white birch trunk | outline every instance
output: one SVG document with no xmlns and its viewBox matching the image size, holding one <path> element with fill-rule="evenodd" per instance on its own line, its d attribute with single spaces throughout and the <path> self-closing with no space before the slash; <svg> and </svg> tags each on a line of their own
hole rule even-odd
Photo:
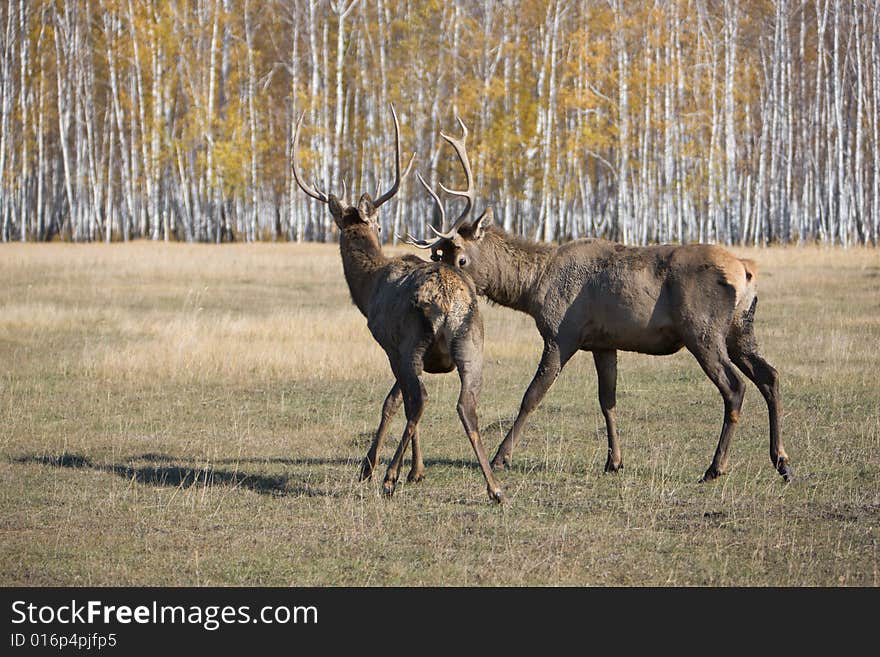
<svg viewBox="0 0 880 657">
<path fill-rule="evenodd" d="M 724 212 L 727 232 L 725 239 L 726 243 L 731 244 L 739 239 L 741 224 L 740 192 L 736 178 L 737 150 L 734 91 L 736 76 L 736 58 L 739 12 L 738 0 L 728 0 L 725 4 L 725 27 L 724 31 L 725 43 L 724 103 L 725 161 L 725 191 L 724 196 L 725 208 Z"/>
<path fill-rule="evenodd" d="M 7 191 L 8 183 L 5 176 L 11 117 L 14 92 L 12 88 L 12 75 L 11 70 L 15 37 L 14 30 L 14 6 L 11 2 L 6 8 L 6 25 L 2 53 L 2 61 L 0 61 L 0 212 L 2 216 L 2 241 L 7 242 L 10 237 L 10 195 Z"/>
<path fill-rule="evenodd" d="M 37 136 L 37 173 L 36 196 L 36 225 L 34 229 L 34 236 L 36 240 L 44 240 L 44 179 L 46 166 L 45 161 L 45 116 L 46 112 L 45 93 L 45 74 L 44 59 L 45 55 L 42 48 L 43 38 L 46 22 L 46 5 L 44 4 L 41 10 L 41 28 L 36 51 L 39 58 L 38 109 Z"/>
<path fill-rule="evenodd" d="M 843 246 L 849 246 L 849 212 L 847 192 L 847 179 L 845 165 L 845 141 L 843 107 L 844 103 L 842 49 L 840 29 L 841 0 L 834 0 L 834 6 L 832 72 L 835 135 L 834 148 L 836 166 L 835 177 L 835 185 L 837 208 L 836 214 L 837 226 L 835 232 Z"/>
<path fill-rule="evenodd" d="M 65 50 L 70 37 L 69 8 L 65 6 L 65 16 L 63 20 L 56 11 L 54 15 L 55 27 L 54 33 L 56 56 L 57 106 L 59 136 L 64 176 L 64 187 L 68 203 L 68 221 L 73 221 L 76 215 L 77 207 L 74 198 L 69 148 L 70 103 L 67 80 L 64 75 L 63 66 L 69 61 L 65 54 Z M 62 35 L 66 31 L 65 44 L 62 46 Z"/>
<path fill-rule="evenodd" d="M 209 73 L 207 101 L 207 113 L 205 118 L 204 137 L 206 145 L 206 198 L 209 226 L 209 240 L 212 236 L 214 241 L 219 243 L 221 236 L 221 226 L 214 192 L 215 188 L 213 123 L 214 118 L 217 57 L 219 45 L 219 4 L 218 2 L 213 14 L 209 61 Z"/>
<path fill-rule="evenodd" d="M 28 195 L 30 158 L 29 153 L 29 133 L 31 128 L 29 118 L 29 102 L 30 66 L 29 57 L 30 43 L 29 34 L 30 14 L 25 0 L 19 0 L 19 45 L 20 73 L 19 94 L 22 132 L 21 137 L 21 144 L 19 218 L 20 242 L 27 242 L 28 211 L 29 203 Z"/>
<path fill-rule="evenodd" d="M 880 237 L 880 12 L 874 12 L 872 23 L 871 58 L 873 74 L 872 97 L 871 127 L 873 147 L 872 197 L 872 244 L 877 247 Z"/>
<path fill-rule="evenodd" d="M 619 239 L 625 244 L 630 242 L 629 227 L 629 138 L 629 61 L 626 42 L 624 38 L 623 15 L 623 8 L 621 0 L 615 0 L 614 10 L 615 14 L 618 84 L 619 121 L 618 126 L 619 131 L 618 148 L 617 179 L 617 229 L 619 233 Z"/>
<path fill-rule="evenodd" d="M 244 17 L 247 53 L 247 68 L 248 118 L 250 142 L 250 225 L 247 238 L 252 241 L 258 239 L 258 226 L 259 208 L 257 160 L 257 136 L 255 100 L 256 90 L 256 73 L 254 57 L 253 27 L 251 19 L 250 0 L 245 0 L 244 9 Z"/>
</svg>

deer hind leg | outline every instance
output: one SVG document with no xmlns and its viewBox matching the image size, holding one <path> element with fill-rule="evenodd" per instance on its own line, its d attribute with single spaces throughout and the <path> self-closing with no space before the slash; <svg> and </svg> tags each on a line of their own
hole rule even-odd
<svg viewBox="0 0 880 657">
<path fill-rule="evenodd" d="M 483 444 L 478 430 L 477 404 L 482 382 L 481 364 L 482 360 L 482 348 L 476 353 L 459 353 L 467 349 L 472 350 L 475 346 L 471 344 L 463 349 L 461 345 L 454 345 L 455 356 L 461 384 L 460 393 L 457 404 L 457 411 L 461 421 L 478 461 L 486 482 L 488 495 L 492 501 L 500 504 L 503 500 L 502 490 L 495 479 Z"/>
<path fill-rule="evenodd" d="M 744 384 L 735 371 L 724 344 L 688 345 L 689 349 L 697 359 L 706 374 L 719 390 L 724 401 L 724 420 L 718 445 L 712 463 L 699 481 L 709 481 L 726 473 L 729 446 L 738 421 L 744 395 Z"/>
<path fill-rule="evenodd" d="M 422 414 L 426 397 L 426 392 L 417 372 L 413 370 L 409 370 L 397 377 L 402 393 L 405 412 L 407 420 L 402 437 L 387 470 L 383 485 L 383 491 L 386 496 L 390 496 L 394 493 L 404 455 L 411 441 L 417 433 L 417 426 Z M 414 462 L 413 467 L 417 466 Z"/>
<path fill-rule="evenodd" d="M 502 469 L 511 464 L 512 452 L 529 416 L 537 407 L 558 376 L 569 356 L 563 359 L 560 354 L 560 348 L 555 344 L 545 342 L 545 346 L 539 366 L 522 400 L 519 412 L 512 426 L 497 451 L 491 463 L 492 469 Z"/>
<path fill-rule="evenodd" d="M 398 410 L 403 398 L 399 384 L 395 383 L 389 392 L 383 404 L 381 419 L 373 441 L 361 465 L 359 479 L 363 481 L 371 478 L 378 461 L 378 456 L 387 434 L 390 423 Z M 413 441 L 414 453 L 417 443 Z"/>
<path fill-rule="evenodd" d="M 598 393 L 600 405 L 606 424 L 608 444 L 608 455 L 604 469 L 605 473 L 613 473 L 618 471 L 624 466 L 617 434 L 615 409 L 616 405 L 617 355 L 616 350 L 594 350 L 593 356 L 598 378 Z"/>
<path fill-rule="evenodd" d="M 416 426 L 412 437 L 412 458 L 411 467 L 407 477 L 407 482 L 412 483 L 416 483 L 421 482 L 424 478 L 424 465 L 422 457 L 422 452 L 420 443 L 418 426 Z M 426 398 L 426 394 L 423 386 L 423 397 Z"/>
<path fill-rule="evenodd" d="M 780 435 L 779 422 L 781 411 L 777 371 L 757 354 L 757 345 L 749 325 L 743 333 L 732 335 L 728 342 L 728 347 L 732 361 L 757 387 L 766 401 L 769 415 L 770 457 L 772 464 L 788 483 L 793 480 L 793 472 Z"/>
</svg>

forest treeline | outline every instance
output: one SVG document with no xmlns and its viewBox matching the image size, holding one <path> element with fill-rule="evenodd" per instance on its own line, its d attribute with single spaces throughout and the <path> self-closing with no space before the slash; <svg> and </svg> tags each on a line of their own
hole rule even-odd
<svg viewBox="0 0 880 657">
<path fill-rule="evenodd" d="M 876 0 L 460 0 L 456 2 L 379 0 L 8 0 L 0 5 L 0 214 L 3 240 L 126 240 L 136 238 L 197 241 L 334 239 L 328 212 L 298 190 L 291 176 L 292 134 L 297 116 L 306 112 L 299 152 L 301 167 L 326 191 L 373 192 L 393 179 L 393 137 L 389 101 L 400 113 L 403 156 L 417 152 L 416 167 L 429 182 L 462 187 L 462 172 L 439 132 L 457 133 L 456 114 L 470 127 L 469 147 L 480 207 L 491 203 L 507 229 L 546 241 L 598 235 L 630 243 L 708 241 L 732 244 L 790 243 L 876 244 L 880 227 L 880 139 L 880 12 Z M 412 176 L 382 216 L 384 239 L 408 231 L 421 238 L 434 218 L 428 196 Z"/>
</svg>

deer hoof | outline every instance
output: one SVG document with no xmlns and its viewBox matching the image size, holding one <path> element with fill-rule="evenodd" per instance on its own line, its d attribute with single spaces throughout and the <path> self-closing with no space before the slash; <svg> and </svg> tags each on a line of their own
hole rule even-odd
<svg viewBox="0 0 880 657">
<path fill-rule="evenodd" d="M 372 463 L 369 459 L 365 458 L 362 463 L 359 473 L 359 481 L 365 481 L 371 479 L 373 473 L 374 467 Z"/>
<path fill-rule="evenodd" d="M 391 498 L 395 491 L 395 482 L 389 480 L 383 481 L 383 495 L 387 498 Z"/>
<path fill-rule="evenodd" d="M 700 478 L 699 483 L 703 483 L 711 481 L 716 479 L 723 475 L 724 473 L 716 469 L 714 465 L 709 467 L 702 477 Z"/>
<path fill-rule="evenodd" d="M 511 459 L 510 455 L 504 454 L 503 455 L 499 453 L 493 459 L 490 465 L 493 470 L 503 470 L 511 464 Z"/>
<path fill-rule="evenodd" d="M 407 483 L 417 483 L 421 482 L 424 478 L 424 473 L 420 471 L 410 471 L 407 477 Z"/>
<path fill-rule="evenodd" d="M 491 500 L 497 504 L 502 504 L 504 500 L 503 494 L 501 489 L 497 489 L 493 490 L 489 487 L 488 493 Z"/>
<path fill-rule="evenodd" d="M 792 483 L 794 478 L 792 469 L 790 465 L 786 460 L 778 465 L 777 469 L 780 474 L 783 478 L 786 484 Z"/>
<path fill-rule="evenodd" d="M 604 469 L 604 473 L 616 473 L 623 469 L 623 464 L 622 460 L 615 464 L 610 458 L 606 462 Z"/>
</svg>

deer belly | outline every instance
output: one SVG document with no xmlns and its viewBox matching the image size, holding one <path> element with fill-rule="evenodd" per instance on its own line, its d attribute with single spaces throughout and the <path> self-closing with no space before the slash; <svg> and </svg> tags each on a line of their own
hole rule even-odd
<svg viewBox="0 0 880 657">
<path fill-rule="evenodd" d="M 683 345 L 680 335 L 666 309 L 659 304 L 647 308 L 613 304 L 597 308 L 592 318 L 586 323 L 582 337 L 582 349 L 613 349 L 657 355 L 671 354 L 680 350 Z"/>
<path fill-rule="evenodd" d="M 683 343 L 677 332 L 672 327 L 656 329 L 649 331 L 640 331 L 628 326 L 628 329 L 621 330 L 609 329 L 597 330 L 583 340 L 580 349 L 588 351 L 599 349 L 610 349 L 635 352 L 656 355 L 666 355 L 675 353 L 683 347 Z"/>
</svg>

